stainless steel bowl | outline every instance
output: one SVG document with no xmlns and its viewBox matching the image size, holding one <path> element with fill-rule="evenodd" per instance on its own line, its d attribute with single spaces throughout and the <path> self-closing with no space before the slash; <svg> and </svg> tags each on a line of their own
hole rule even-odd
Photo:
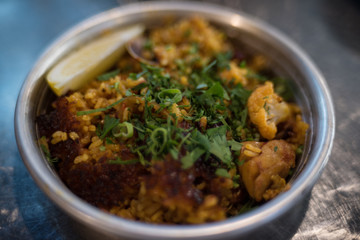
<svg viewBox="0 0 360 240">
<path fill-rule="evenodd" d="M 245 237 L 251 235 L 253 239 L 257 236 L 260 230 L 272 223 L 285 214 L 289 215 L 295 207 L 311 190 L 327 162 L 331 149 L 334 136 L 335 120 L 333 105 L 329 91 L 324 79 L 316 67 L 302 50 L 285 36 L 265 23 L 259 21 L 243 13 L 213 5 L 190 2 L 148 2 L 128 5 L 110 10 L 88 19 L 69 30 L 51 45 L 35 64 L 24 83 L 18 97 L 15 116 L 16 137 L 19 149 L 24 162 L 35 181 L 46 194 L 51 199 L 65 212 L 88 229 L 99 234 L 110 238 L 133 239 L 220 239 Z M 104 30 L 141 22 L 150 27 L 158 23 L 167 16 L 180 17 L 195 16 L 202 16 L 224 30 L 232 38 L 252 51 L 262 53 L 270 62 L 272 67 L 277 74 L 289 79 L 298 103 L 303 110 L 304 119 L 310 126 L 306 142 L 304 154 L 291 180 L 292 186 L 290 190 L 254 210 L 239 216 L 230 218 L 224 221 L 206 224 L 189 226 L 185 225 L 156 225 L 126 220 L 106 213 L 90 205 L 75 195 L 64 185 L 55 172 L 47 162 L 37 143 L 37 133 L 35 119 L 37 115 L 43 112 L 53 96 L 45 81 L 44 76 L 50 68 L 64 56 L 85 41 L 92 38 Z"/>
</svg>

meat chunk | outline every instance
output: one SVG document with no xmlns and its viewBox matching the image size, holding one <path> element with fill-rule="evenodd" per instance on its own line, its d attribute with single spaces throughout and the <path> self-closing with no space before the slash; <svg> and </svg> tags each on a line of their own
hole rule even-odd
<svg viewBox="0 0 360 240">
<path fill-rule="evenodd" d="M 285 178 L 288 174 L 290 169 L 295 166 L 295 152 L 290 144 L 283 140 L 273 140 L 266 143 L 250 142 L 245 142 L 240 155 L 239 159 L 245 163 L 239 167 L 242 178 L 249 195 L 257 201 L 267 200 L 272 198 L 284 190 L 286 190 L 286 184 L 283 184 L 285 180 L 280 180 Z M 274 189 L 278 189 L 275 192 Z"/>
</svg>

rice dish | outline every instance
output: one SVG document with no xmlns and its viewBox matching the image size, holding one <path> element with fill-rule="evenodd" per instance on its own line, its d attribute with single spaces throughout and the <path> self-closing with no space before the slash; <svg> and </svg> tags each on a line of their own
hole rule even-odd
<svg viewBox="0 0 360 240">
<path fill-rule="evenodd" d="M 57 171 L 60 177 L 73 193 L 96 207 L 124 218 L 152 223 L 179 224 L 197 224 L 222 220 L 248 211 L 289 189 L 288 179 L 296 165 L 296 160 L 301 154 L 308 126 L 301 118 L 301 110 L 292 100 L 284 80 L 274 75 L 269 69 L 265 58 L 260 55 L 252 55 L 235 45 L 224 33 L 203 19 L 194 17 L 170 23 L 164 27 L 149 29 L 146 33 L 140 51 L 142 60 L 128 54 L 123 55 L 112 69 L 98 77 L 76 91 L 71 91 L 52 102 L 52 109 L 37 117 L 39 143 L 46 157 Z"/>
</svg>

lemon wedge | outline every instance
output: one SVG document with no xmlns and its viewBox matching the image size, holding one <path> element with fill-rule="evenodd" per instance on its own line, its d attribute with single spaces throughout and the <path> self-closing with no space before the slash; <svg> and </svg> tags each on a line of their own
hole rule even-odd
<svg viewBox="0 0 360 240">
<path fill-rule="evenodd" d="M 77 90 L 90 80 L 102 73 L 114 65 L 116 61 L 125 51 L 125 44 L 132 39 L 142 34 L 145 28 L 143 25 L 135 25 L 125 28 L 98 38 L 81 47 L 67 56 L 51 69 L 47 76 L 47 82 L 56 95 L 60 96 L 71 90 Z"/>
</svg>

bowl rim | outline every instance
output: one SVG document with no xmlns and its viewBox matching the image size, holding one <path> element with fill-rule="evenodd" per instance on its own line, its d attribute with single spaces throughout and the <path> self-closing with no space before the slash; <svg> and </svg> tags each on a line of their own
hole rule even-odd
<svg viewBox="0 0 360 240">
<path fill-rule="evenodd" d="M 45 193 L 53 201 L 70 216 L 85 224 L 95 226 L 105 232 L 123 237 L 155 239 L 205 238 L 210 239 L 222 236 L 222 238 L 246 233 L 279 217 L 284 213 L 311 189 L 323 170 L 328 160 L 331 150 L 335 133 L 335 119 L 334 108 L 329 90 L 324 78 L 309 57 L 291 40 L 277 30 L 265 23 L 243 12 L 208 3 L 192 2 L 144 2 L 129 4 L 105 11 L 87 19 L 69 29 L 51 44 L 37 61 L 24 82 L 18 97 L 15 113 L 15 134 L 18 147 L 24 163 L 36 183 Z M 318 99 L 323 107 L 319 110 L 322 123 L 317 130 L 321 133 L 317 141 L 319 149 L 314 149 L 311 158 L 293 184 L 292 188 L 271 201 L 250 212 L 218 222 L 196 225 L 158 225 L 128 220 L 108 214 L 89 204 L 72 193 L 52 172 L 45 162 L 41 160 L 43 158 L 34 139 L 29 130 L 32 125 L 26 121 L 29 114 L 30 105 L 29 100 L 31 87 L 36 83 L 44 69 L 49 68 L 44 63 L 58 46 L 81 33 L 102 23 L 114 20 L 121 17 L 141 12 L 154 12 L 172 10 L 187 12 L 197 12 L 201 14 L 213 14 L 219 17 L 231 18 L 231 24 L 235 27 L 245 23 L 250 25 L 284 46 L 286 50 L 313 81 L 312 86 L 319 95 Z"/>
</svg>

